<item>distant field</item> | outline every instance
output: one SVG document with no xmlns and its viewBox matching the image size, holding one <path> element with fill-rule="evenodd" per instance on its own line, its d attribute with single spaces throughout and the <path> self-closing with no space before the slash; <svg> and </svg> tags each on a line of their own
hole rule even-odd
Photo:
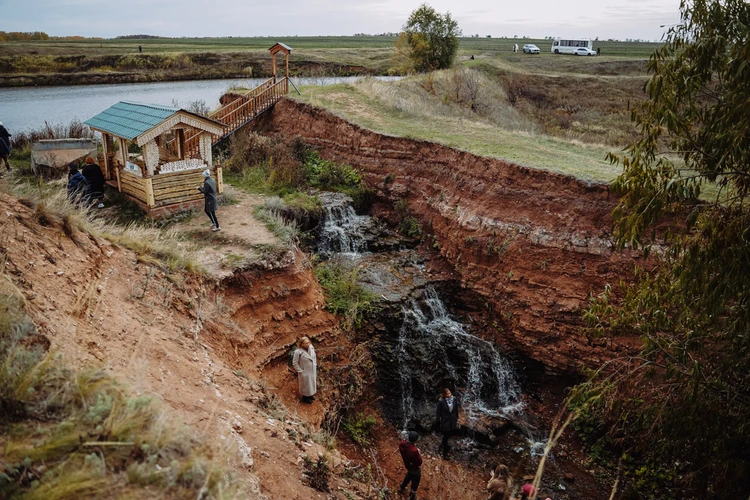
<svg viewBox="0 0 750 500">
<path fill-rule="evenodd" d="M 266 37 L 190 38 L 129 39 L 86 40 L 66 41 L 61 40 L 0 42 L 0 53 L 6 56 L 13 55 L 84 55 L 88 56 L 138 53 L 138 45 L 142 46 L 145 53 L 179 52 L 234 52 L 248 50 L 264 50 L 281 41 L 296 50 L 321 49 L 391 49 L 397 37 L 388 36 L 336 37 L 317 37 Z M 460 39 L 459 52 L 495 51 L 512 53 L 512 47 L 515 42 L 521 47 L 527 43 L 533 43 L 539 46 L 542 52 L 550 52 L 552 41 L 539 39 L 487 38 L 475 38 L 465 37 Z M 660 44 L 641 42 L 620 42 L 596 41 L 593 46 L 601 48 L 603 54 L 627 57 L 646 57 Z"/>
</svg>

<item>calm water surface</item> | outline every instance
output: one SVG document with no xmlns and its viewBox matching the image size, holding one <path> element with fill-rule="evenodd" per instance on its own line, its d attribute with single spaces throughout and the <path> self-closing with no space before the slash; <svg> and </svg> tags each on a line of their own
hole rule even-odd
<svg viewBox="0 0 750 500">
<path fill-rule="evenodd" d="M 83 122 L 119 101 L 126 100 L 151 104 L 187 106 L 192 101 L 203 100 L 210 109 L 218 107 L 220 97 L 230 86 L 255 87 L 266 79 L 224 79 L 222 80 L 209 80 L 131 84 L 86 85 L 74 86 L 0 88 L 0 119 L 12 135 L 16 132 L 44 127 L 45 121 L 51 125 L 62 123 L 67 124 L 76 117 Z M 297 86 L 314 84 L 321 85 L 355 81 L 358 77 L 338 77 L 334 78 L 296 78 L 292 80 Z M 394 79 L 390 77 L 376 77 L 385 80 Z M 290 93 L 294 91 L 290 85 Z"/>
</svg>

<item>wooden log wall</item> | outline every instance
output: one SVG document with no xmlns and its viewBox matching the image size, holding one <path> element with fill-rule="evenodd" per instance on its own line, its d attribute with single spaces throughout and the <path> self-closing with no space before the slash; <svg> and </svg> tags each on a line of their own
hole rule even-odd
<svg viewBox="0 0 750 500">
<path fill-rule="evenodd" d="M 125 171 L 119 170 L 120 191 L 134 198 L 138 201 L 148 206 L 149 197 L 148 192 L 147 183 L 150 183 L 150 179 L 146 179 Z"/>
<path fill-rule="evenodd" d="M 176 172 L 164 174 L 158 174 L 149 179 L 152 183 L 153 189 L 154 204 L 152 206 L 159 207 L 174 204 L 202 200 L 204 195 L 196 188 L 203 185 L 202 170 L 189 170 L 191 171 Z M 212 176 L 217 182 L 217 189 L 219 194 L 223 193 L 223 179 L 221 167 L 217 166 L 212 172 Z"/>
</svg>

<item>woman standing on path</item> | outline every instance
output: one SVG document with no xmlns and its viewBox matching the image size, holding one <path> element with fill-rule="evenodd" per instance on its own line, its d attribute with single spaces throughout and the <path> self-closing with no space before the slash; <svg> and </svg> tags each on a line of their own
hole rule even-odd
<svg viewBox="0 0 750 500">
<path fill-rule="evenodd" d="M 210 169 L 205 169 L 202 174 L 204 178 L 204 184 L 202 187 L 198 187 L 198 190 L 204 194 L 205 202 L 205 212 L 209 217 L 212 223 L 212 231 L 219 231 L 220 227 L 215 213 L 218 207 L 216 180 L 211 178 Z"/>
<path fill-rule="evenodd" d="M 443 458 L 447 459 L 450 450 L 448 440 L 451 435 L 458 429 L 458 414 L 459 402 L 457 398 L 453 396 L 449 388 L 444 388 L 442 395 L 437 405 L 436 412 L 436 421 L 439 428 L 443 434 L 442 443 L 441 443 Z"/>
<path fill-rule="evenodd" d="M 294 353 L 292 364 L 298 376 L 299 391 L 302 397 L 301 401 L 307 404 L 312 404 L 317 389 L 316 378 L 317 359 L 315 351 L 308 337 L 301 337 L 298 342 L 298 346 Z"/>
</svg>

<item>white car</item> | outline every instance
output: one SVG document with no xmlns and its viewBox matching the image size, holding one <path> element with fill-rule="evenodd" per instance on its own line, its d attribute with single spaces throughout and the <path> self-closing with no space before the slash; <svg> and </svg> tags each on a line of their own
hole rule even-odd
<svg viewBox="0 0 750 500">
<path fill-rule="evenodd" d="M 574 50 L 574 55 L 579 56 L 579 55 L 588 56 L 596 56 L 597 54 L 595 50 L 592 50 L 585 47 L 579 47 Z"/>
<path fill-rule="evenodd" d="M 524 53 L 535 54 L 540 54 L 540 50 L 536 45 L 532 44 L 527 44 L 523 46 L 523 51 Z"/>
</svg>

